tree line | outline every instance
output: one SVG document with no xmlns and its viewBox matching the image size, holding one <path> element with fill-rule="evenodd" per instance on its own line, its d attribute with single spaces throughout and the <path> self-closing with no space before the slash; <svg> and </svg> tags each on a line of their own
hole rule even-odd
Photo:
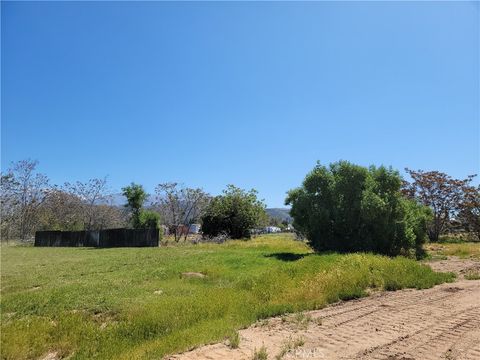
<svg viewBox="0 0 480 360">
<path fill-rule="evenodd" d="M 77 181 L 73 183 L 67 182 L 60 186 L 52 184 L 47 176 L 37 171 L 38 161 L 28 159 L 13 163 L 7 171 L 1 174 L 0 192 L 1 212 L 1 232 L 2 240 L 15 239 L 25 240 L 31 238 L 36 230 L 93 230 L 120 227 L 125 223 L 126 215 L 122 209 L 111 205 L 111 198 L 108 191 L 106 178 L 97 178 L 84 182 Z"/>
<path fill-rule="evenodd" d="M 432 241 L 438 241 L 440 236 L 456 228 L 469 233 L 472 238 L 480 241 L 480 186 L 471 185 L 475 175 L 462 179 L 456 179 L 442 172 L 405 169 L 410 179 L 404 180 L 396 169 L 371 166 L 367 168 L 343 161 L 324 166 L 318 163 L 306 177 L 301 186 L 288 192 L 285 204 L 291 206 L 290 214 L 297 233 L 307 239 L 315 250 L 354 251 L 369 251 L 393 255 L 414 251 L 419 253 L 427 236 Z M 1 177 L 0 190 L 2 239 L 28 239 L 38 230 L 97 230 L 122 227 L 143 228 L 164 226 L 175 240 L 186 239 L 189 224 L 200 223 L 204 237 L 224 236 L 236 239 L 250 237 L 252 230 L 272 223 L 265 211 L 266 206 L 254 189 L 247 191 L 230 184 L 219 196 L 212 196 L 200 188 L 190 188 L 178 183 L 164 183 L 157 185 L 152 199 L 147 203 L 149 195 L 141 185 L 132 183 L 121 189 L 126 201 L 125 206 L 114 206 L 106 178 L 94 179 L 84 182 L 66 183 L 60 186 L 51 184 L 47 176 L 37 171 L 38 161 L 23 160 L 13 164 Z"/>
<path fill-rule="evenodd" d="M 305 236 L 315 250 L 348 252 L 359 251 L 380 253 L 390 255 L 407 255 L 413 252 L 418 256 L 422 256 L 422 247 L 427 234 L 431 241 L 438 241 L 441 234 L 448 232 L 452 224 L 456 223 L 475 238 L 480 241 L 480 187 L 471 185 L 474 174 L 460 181 L 438 171 L 406 170 L 410 177 L 411 181 L 403 180 L 398 171 L 391 168 L 371 166 L 367 168 L 343 160 L 326 166 L 318 163 L 311 172 L 307 174 L 301 186 L 288 192 L 286 205 L 290 205 L 295 229 Z"/>
<path fill-rule="evenodd" d="M 37 171 L 38 161 L 28 160 L 15 162 L 6 172 L 1 174 L 0 192 L 1 210 L 0 222 L 2 240 L 15 239 L 25 240 L 31 238 L 37 230 L 62 230 L 66 231 L 85 230 L 96 230 L 125 227 L 139 228 L 164 226 L 178 243 L 182 237 L 186 240 L 189 224 L 202 223 L 204 235 L 213 237 L 225 233 L 228 237 L 235 238 L 249 236 L 249 229 L 264 225 L 268 222 L 263 201 L 258 200 L 256 190 L 248 191 L 229 185 L 221 195 L 213 197 L 200 188 L 191 188 L 175 182 L 163 183 L 156 186 L 152 201 L 146 203 L 149 196 L 142 185 L 133 183 L 121 189 L 126 201 L 124 206 L 114 206 L 112 193 L 107 184 L 107 178 L 97 178 L 84 182 L 79 181 L 60 185 L 52 185 L 48 177 Z"/>
<path fill-rule="evenodd" d="M 428 207 L 432 213 L 432 217 L 428 224 L 428 236 L 431 241 L 435 242 L 439 240 L 440 235 L 444 234 L 452 230 L 454 226 L 459 227 L 472 235 L 476 240 L 480 240 L 480 185 L 474 186 L 471 184 L 476 175 L 470 175 L 463 179 L 457 179 L 453 178 L 447 174 L 437 171 L 433 171 L 413 170 L 406 168 L 406 172 L 410 175 L 411 181 L 402 181 L 402 192 L 407 198 L 412 199 Z"/>
<path fill-rule="evenodd" d="M 156 227 L 161 223 L 168 227 L 168 231 L 177 243 L 182 237 L 186 240 L 189 232 L 188 224 L 201 223 L 203 236 L 212 238 L 221 235 L 232 239 L 249 238 L 251 234 L 251 230 L 267 224 L 269 220 L 265 210 L 266 206 L 263 201 L 258 199 L 256 190 L 245 191 L 233 185 L 228 185 L 221 195 L 213 197 L 199 188 L 189 188 L 177 183 L 167 183 L 159 184 L 155 189 L 155 202 L 149 209 L 145 209 L 143 205 L 148 195 L 141 185 L 133 183 L 121 189 L 127 200 L 126 207 L 130 209 L 130 221 L 133 228 Z"/>
</svg>

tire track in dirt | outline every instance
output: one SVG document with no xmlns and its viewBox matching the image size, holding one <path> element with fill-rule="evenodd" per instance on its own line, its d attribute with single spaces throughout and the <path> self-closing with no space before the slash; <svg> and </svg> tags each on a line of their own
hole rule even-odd
<svg viewBox="0 0 480 360">
<path fill-rule="evenodd" d="M 274 359 L 288 341 L 294 339 L 303 339 L 303 345 L 286 353 L 283 359 L 362 359 L 366 360 L 381 359 L 426 359 L 463 359 L 467 360 L 480 359 L 480 280 L 467 281 L 460 276 L 459 281 L 449 284 L 443 284 L 427 290 L 408 290 L 378 293 L 366 298 L 336 304 L 320 310 L 304 313 L 313 319 L 307 326 L 299 326 L 294 320 L 294 315 L 290 317 L 291 321 L 280 318 L 269 319 L 267 325 L 263 322 L 240 331 L 241 340 L 239 349 L 231 349 L 224 343 L 203 346 L 188 352 L 170 357 L 170 359 L 209 359 L 213 360 L 228 359 L 251 359 L 255 350 L 265 345 L 270 359 Z M 430 265 L 436 270 L 447 271 L 453 270 L 460 274 L 467 268 L 478 268 L 480 263 L 470 260 L 452 259 Z"/>
</svg>

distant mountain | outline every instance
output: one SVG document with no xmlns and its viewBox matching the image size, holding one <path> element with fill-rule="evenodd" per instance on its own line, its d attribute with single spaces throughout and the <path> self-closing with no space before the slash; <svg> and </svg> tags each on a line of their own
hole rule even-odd
<svg viewBox="0 0 480 360">
<path fill-rule="evenodd" d="M 117 194 L 112 194 L 109 200 L 111 201 L 112 205 L 119 206 L 121 206 L 125 204 L 126 202 L 126 198 L 120 193 L 115 193 Z"/>
<path fill-rule="evenodd" d="M 110 196 L 105 203 L 110 204 L 114 206 L 122 206 L 126 204 L 126 199 L 124 195 L 120 193 L 116 193 L 111 195 Z M 146 201 L 144 205 L 147 206 L 151 206 L 153 203 L 153 198 L 151 195 Z"/>
<path fill-rule="evenodd" d="M 290 213 L 290 209 L 286 208 L 267 208 L 266 211 L 267 213 L 270 217 L 279 219 L 281 221 L 285 221 L 285 220 L 291 223 L 293 219 L 291 218 Z"/>
</svg>

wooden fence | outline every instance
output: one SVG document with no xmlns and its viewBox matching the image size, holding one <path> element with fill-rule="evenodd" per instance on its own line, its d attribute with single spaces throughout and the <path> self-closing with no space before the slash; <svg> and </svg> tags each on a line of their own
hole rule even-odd
<svg viewBox="0 0 480 360">
<path fill-rule="evenodd" d="M 111 229 L 96 231 L 37 231 L 35 234 L 35 241 L 34 246 L 59 247 L 97 247 L 101 248 L 120 247 L 159 247 L 159 229 L 128 229 L 122 228 L 120 229 Z"/>
</svg>

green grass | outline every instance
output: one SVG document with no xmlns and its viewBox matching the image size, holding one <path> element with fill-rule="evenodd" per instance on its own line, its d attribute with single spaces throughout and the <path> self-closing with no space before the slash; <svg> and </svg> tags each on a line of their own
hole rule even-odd
<svg viewBox="0 0 480 360">
<path fill-rule="evenodd" d="M 238 331 L 235 331 L 229 336 L 229 340 L 228 344 L 230 348 L 235 349 L 239 347 L 240 343 L 240 336 Z"/>
<path fill-rule="evenodd" d="M 369 287 L 392 290 L 408 287 L 425 288 L 453 279 L 454 275 L 435 273 L 428 267 L 406 258 L 390 258 L 366 254 L 312 254 L 305 244 L 284 235 L 268 235 L 249 241 L 231 241 L 221 245 L 209 244 L 161 248 L 96 249 L 66 248 L 1 247 L 1 355 L 3 359 L 19 359 L 38 358 L 49 352 L 57 352 L 59 356 L 69 356 L 73 359 L 149 359 L 184 350 L 205 343 L 224 340 L 235 331 L 260 319 L 290 312 L 319 308 L 337 300 L 363 297 Z M 208 275 L 204 278 L 181 277 L 181 272 L 199 272 Z"/>
<path fill-rule="evenodd" d="M 453 233 L 440 235 L 439 238 L 438 243 L 461 243 L 478 241 L 473 233 L 463 232 L 459 233 Z"/>
</svg>

